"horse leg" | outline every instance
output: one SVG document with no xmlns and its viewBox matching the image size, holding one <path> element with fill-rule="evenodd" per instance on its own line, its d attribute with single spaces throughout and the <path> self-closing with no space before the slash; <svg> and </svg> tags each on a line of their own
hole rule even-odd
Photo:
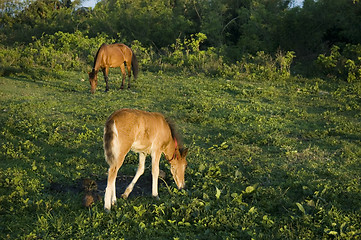
<svg viewBox="0 0 361 240">
<path fill-rule="evenodd" d="M 116 202 L 116 186 L 115 188 L 116 179 L 118 171 L 124 162 L 125 154 L 124 154 L 120 156 L 119 155 L 118 161 L 110 166 L 108 172 L 108 178 L 107 185 L 105 193 L 104 202 L 104 209 L 108 211 L 110 211 L 111 205 L 114 205 Z"/>
<path fill-rule="evenodd" d="M 136 174 L 133 179 L 132 181 L 128 186 L 125 191 L 122 195 L 122 196 L 124 199 L 128 198 L 129 194 L 131 193 L 133 189 L 135 184 L 139 178 L 144 172 L 145 164 L 146 154 L 144 153 L 139 153 L 139 165 Z"/>
<path fill-rule="evenodd" d="M 126 67 L 127 65 L 128 77 L 128 88 L 132 87 L 131 86 L 131 63 L 127 62 Z"/>
<path fill-rule="evenodd" d="M 159 168 L 159 164 L 161 153 L 157 152 L 153 152 L 152 155 L 152 196 L 157 199 L 159 199 L 158 192 L 158 186 Z"/>
<path fill-rule="evenodd" d="M 108 92 L 109 90 L 108 79 L 109 67 L 108 69 L 107 67 L 103 69 L 103 73 L 106 84 L 106 87 L 105 92 Z"/>
<path fill-rule="evenodd" d="M 119 169 L 115 166 L 111 166 L 108 171 L 108 180 L 104 198 L 104 208 L 105 210 L 110 211 L 111 205 L 114 205 L 116 202 L 116 190 L 115 185 L 117 173 Z"/>
<path fill-rule="evenodd" d="M 126 73 L 125 72 L 125 68 L 123 64 L 122 63 L 120 67 L 122 74 L 122 83 L 120 89 L 124 89 L 125 79 Z"/>
</svg>

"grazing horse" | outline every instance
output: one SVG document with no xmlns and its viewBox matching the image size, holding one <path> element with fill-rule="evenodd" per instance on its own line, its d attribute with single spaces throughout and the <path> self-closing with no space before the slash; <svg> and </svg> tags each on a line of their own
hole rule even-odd
<svg viewBox="0 0 361 240">
<path fill-rule="evenodd" d="M 158 187 L 159 165 L 160 159 L 162 152 L 171 165 L 171 172 L 178 188 L 181 189 L 185 187 L 185 181 L 184 177 L 187 164 L 186 157 L 188 150 L 181 146 L 178 135 L 176 134 L 174 125 L 164 118 L 163 114 L 130 109 L 121 109 L 113 113 L 108 119 L 105 125 L 103 138 L 105 158 L 109 165 L 108 176 L 108 180 L 104 200 L 105 202 L 104 207 L 108 212 L 112 205 L 116 204 L 116 190 L 115 185 L 117 173 L 123 162 L 126 155 L 130 150 L 139 153 L 139 165 L 136 173 L 132 181 L 128 186 L 122 196 L 125 200 L 128 197 L 138 179 L 144 172 L 146 155 L 150 154 L 152 158 L 152 196 L 158 199 Z"/>
<path fill-rule="evenodd" d="M 94 93 L 97 86 L 97 76 L 99 69 L 102 69 L 104 77 L 106 84 L 106 93 L 109 89 L 108 82 L 108 75 L 110 67 L 120 67 L 122 74 L 122 83 L 120 88 L 123 89 L 126 75 L 125 67 L 126 65 L 129 79 L 128 84 L 128 88 L 130 88 L 131 70 L 133 71 L 134 77 L 136 80 L 138 72 L 138 62 L 134 53 L 129 47 L 124 44 L 112 44 L 108 45 L 106 44 L 102 44 L 95 56 L 93 68 L 91 72 L 89 72 L 89 79 L 91 87 L 91 93 Z"/>
</svg>

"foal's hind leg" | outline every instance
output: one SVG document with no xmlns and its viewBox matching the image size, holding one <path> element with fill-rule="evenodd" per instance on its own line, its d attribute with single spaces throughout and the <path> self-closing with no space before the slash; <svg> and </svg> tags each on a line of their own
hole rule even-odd
<svg viewBox="0 0 361 240">
<path fill-rule="evenodd" d="M 104 202 L 104 206 L 105 210 L 110 211 L 111 205 L 114 205 L 116 202 L 116 188 L 115 186 L 117 174 L 119 169 L 122 165 L 124 161 L 125 155 L 121 155 L 123 156 L 119 156 L 117 163 L 114 164 L 109 167 L 108 174 L 108 178 L 107 185 L 105 193 Z"/>
<path fill-rule="evenodd" d="M 145 164 L 146 154 L 142 153 L 139 153 L 139 165 L 135 176 L 132 181 L 128 186 L 125 191 L 122 195 L 123 198 L 126 199 L 132 191 L 134 187 L 135 184 L 139 178 L 144 172 Z"/>
</svg>

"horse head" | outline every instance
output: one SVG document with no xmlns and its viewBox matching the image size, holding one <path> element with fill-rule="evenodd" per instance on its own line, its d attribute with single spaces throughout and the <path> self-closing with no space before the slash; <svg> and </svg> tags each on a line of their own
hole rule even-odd
<svg viewBox="0 0 361 240">
<path fill-rule="evenodd" d="M 94 94 L 97 86 L 98 81 L 97 78 L 97 73 L 93 68 L 93 71 L 88 73 L 89 77 L 89 81 L 91 86 L 91 93 Z"/>
<path fill-rule="evenodd" d="M 178 188 L 179 189 L 183 189 L 185 186 L 185 170 L 187 165 L 186 156 L 188 152 L 188 148 L 180 148 L 176 147 L 174 155 L 173 158 L 169 161 L 171 166 L 171 172 L 173 176 L 173 178 Z"/>
</svg>

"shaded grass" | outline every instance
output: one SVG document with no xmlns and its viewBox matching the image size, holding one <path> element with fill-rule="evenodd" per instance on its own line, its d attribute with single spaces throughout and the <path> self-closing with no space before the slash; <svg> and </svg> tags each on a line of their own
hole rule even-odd
<svg viewBox="0 0 361 240">
<path fill-rule="evenodd" d="M 361 226 L 360 158 L 361 158 L 360 88 L 359 84 L 331 83 L 318 79 L 291 78 L 286 81 L 274 82 L 260 82 L 243 79 L 228 79 L 160 73 L 143 72 L 131 90 L 119 91 L 120 81 L 119 71 L 112 71 L 110 78 L 110 92 L 103 93 L 105 86 L 101 76 L 96 94 L 90 95 L 86 73 L 62 72 L 47 74 L 31 74 L 0 78 L 0 97 L 3 103 L 0 109 L 1 158 L 0 167 L 0 228 L 2 238 L 80 238 L 84 239 L 119 238 L 131 239 L 148 238 L 251 239 L 294 239 L 303 238 L 310 239 L 333 238 L 351 239 L 359 237 Z M 186 177 L 187 190 L 178 192 L 171 178 L 168 163 L 161 161 L 161 167 L 166 173 L 166 181 L 170 188 L 160 187 L 160 202 L 147 197 L 134 197 L 125 201 L 119 198 L 117 207 L 109 214 L 104 213 L 102 203 L 97 203 L 91 210 L 81 207 L 82 194 L 49 192 L 51 182 L 59 182 L 68 185 L 75 184 L 84 178 L 105 178 L 107 167 L 103 157 L 102 133 L 105 120 L 115 110 L 124 107 L 161 112 L 175 120 L 187 146 L 191 149 Z M 133 175 L 137 166 L 137 156 L 129 153 L 120 172 Z"/>
</svg>

